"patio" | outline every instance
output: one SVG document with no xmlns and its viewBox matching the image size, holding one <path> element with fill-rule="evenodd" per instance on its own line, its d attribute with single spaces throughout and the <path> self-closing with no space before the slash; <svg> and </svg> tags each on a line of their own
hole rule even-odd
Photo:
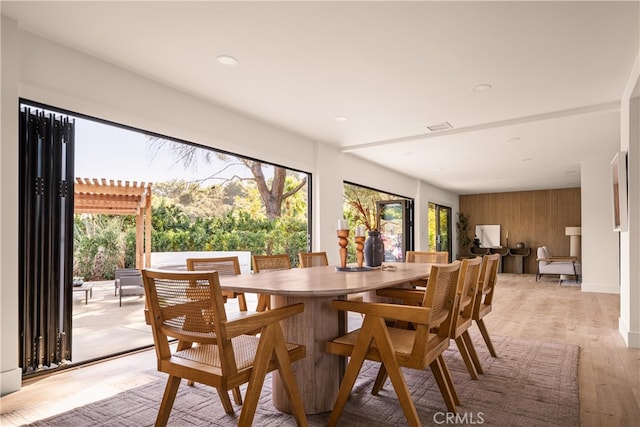
<svg viewBox="0 0 640 427">
<path fill-rule="evenodd" d="M 122 297 L 122 307 L 119 306 L 119 297 L 114 295 L 114 280 L 86 282 L 92 284 L 92 291 L 85 305 L 85 292 L 73 292 L 73 301 L 72 358 L 72 363 L 84 362 L 128 351 L 142 347 L 153 345 L 153 338 L 149 327 L 144 321 L 144 297 L 136 296 Z M 249 308 L 255 308 L 257 303 L 257 295 L 248 293 L 246 297 Z M 233 312 L 238 311 L 237 300 L 230 299 L 226 304 L 227 312 Z"/>
</svg>

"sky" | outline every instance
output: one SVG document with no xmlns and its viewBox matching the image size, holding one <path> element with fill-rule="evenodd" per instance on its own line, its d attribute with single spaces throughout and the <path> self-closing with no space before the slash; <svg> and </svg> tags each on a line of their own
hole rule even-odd
<svg viewBox="0 0 640 427">
<path fill-rule="evenodd" d="M 176 162 L 174 153 L 168 150 L 162 150 L 155 154 L 150 147 L 149 139 L 142 133 L 81 118 L 76 118 L 75 137 L 75 176 L 81 178 L 98 178 L 156 183 L 168 181 L 172 179 L 183 179 L 189 181 L 205 178 L 217 170 L 222 169 L 222 162 L 218 165 L 199 162 L 196 166 L 185 169 L 184 165 Z M 250 176 L 248 170 L 241 166 L 230 172 L 244 176 Z M 208 180 L 205 185 L 213 185 L 214 181 Z"/>
</svg>

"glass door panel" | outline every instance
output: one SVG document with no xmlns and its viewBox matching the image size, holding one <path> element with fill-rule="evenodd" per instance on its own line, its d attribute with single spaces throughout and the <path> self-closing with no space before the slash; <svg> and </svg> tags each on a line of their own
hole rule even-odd
<svg viewBox="0 0 640 427">
<path fill-rule="evenodd" d="M 428 212 L 429 242 L 429 251 L 447 251 L 449 254 L 449 261 L 451 261 L 452 246 L 451 241 L 451 208 L 433 203 L 429 203 Z"/>
<path fill-rule="evenodd" d="M 411 211 L 411 202 L 407 200 L 387 200 L 385 201 L 377 201 L 376 206 L 379 228 L 384 242 L 385 254 L 384 260 L 388 262 L 403 262 L 405 250 L 410 250 L 413 246 L 413 235 L 412 224 L 409 218 L 412 218 Z"/>
</svg>

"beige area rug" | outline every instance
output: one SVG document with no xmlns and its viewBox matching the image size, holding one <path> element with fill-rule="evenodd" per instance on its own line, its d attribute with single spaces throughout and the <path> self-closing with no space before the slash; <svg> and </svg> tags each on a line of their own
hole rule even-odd
<svg viewBox="0 0 640 427">
<path fill-rule="evenodd" d="M 462 403 L 458 408 L 458 417 L 447 420 L 446 407 L 430 371 L 404 370 L 406 379 L 423 425 L 431 426 L 442 425 L 533 426 L 578 426 L 580 419 L 578 391 L 578 346 L 497 336 L 492 337 L 498 356 L 492 359 L 480 337 L 473 338 L 485 372 L 477 381 L 471 380 L 453 342 L 445 356 Z M 33 424 L 33 426 L 153 426 L 166 380 L 166 375 L 156 373 L 159 380 L 112 397 Z M 377 372 L 377 364 L 366 362 L 340 421 L 339 426 L 401 426 L 407 424 L 390 381 L 378 396 L 371 396 L 370 391 Z M 220 426 L 237 425 L 240 409 L 236 406 L 236 414 L 229 415 L 224 412 L 214 389 L 200 384 L 190 387 L 183 383 L 179 389 L 169 422 L 170 426 Z M 271 382 L 269 378 L 265 383 L 254 422 L 255 426 L 295 426 L 294 416 L 279 412 L 271 404 Z M 310 416 L 308 420 L 311 426 L 325 426 L 329 413 Z"/>
</svg>

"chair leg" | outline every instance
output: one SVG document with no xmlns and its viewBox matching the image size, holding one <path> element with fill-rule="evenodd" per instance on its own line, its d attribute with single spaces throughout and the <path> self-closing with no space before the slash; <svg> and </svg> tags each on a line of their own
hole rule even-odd
<svg viewBox="0 0 640 427">
<path fill-rule="evenodd" d="M 453 398 L 449 389 L 448 381 L 446 380 L 442 371 L 441 366 L 438 359 L 435 359 L 430 365 L 431 369 L 444 401 L 447 407 L 450 412 L 456 413 L 456 407 Z"/>
<path fill-rule="evenodd" d="M 497 355 L 495 351 L 489 335 L 485 325 L 482 319 L 477 319 L 476 322 L 484 339 L 485 342 L 492 357 L 497 357 Z"/>
<path fill-rule="evenodd" d="M 473 380 L 478 380 L 478 375 L 476 369 L 462 336 L 458 336 L 455 340 L 457 346 L 460 354 L 470 375 Z"/>
<path fill-rule="evenodd" d="M 249 426 L 252 424 L 263 384 L 267 371 L 268 366 L 273 350 L 273 324 L 263 329 L 258 346 L 246 391 L 245 400 L 238 423 L 239 426 Z"/>
<path fill-rule="evenodd" d="M 462 335 L 464 341 L 466 345 L 467 349 L 475 367 L 476 372 L 479 374 L 484 374 L 480 361 L 468 331 L 464 331 Z"/>
<path fill-rule="evenodd" d="M 373 338 L 372 331 L 372 325 L 370 321 L 370 317 L 365 316 L 365 319 L 360 330 L 358 337 L 352 351 L 352 353 L 337 396 L 333 409 L 327 422 L 327 426 L 332 427 L 337 426 L 340 417 L 343 411 L 352 388 L 356 380 L 362 366 L 366 354 Z"/>
<path fill-rule="evenodd" d="M 234 412 L 233 407 L 230 400 L 228 395 L 228 391 L 221 388 L 217 388 L 218 395 L 224 408 L 225 412 L 230 414 Z"/>
<path fill-rule="evenodd" d="M 386 380 L 388 376 L 384 364 L 381 364 L 371 393 L 373 395 L 378 395 L 380 391 L 383 387 Z"/>
<path fill-rule="evenodd" d="M 170 375 L 167 382 L 156 420 L 155 427 L 163 427 L 167 425 L 168 421 L 175 398 L 181 381 L 180 377 Z"/>
<path fill-rule="evenodd" d="M 258 297 L 258 301 L 256 311 L 260 312 L 264 311 L 268 309 L 270 304 L 270 297 L 269 295 L 259 294 Z"/>
<path fill-rule="evenodd" d="M 437 359 L 441 370 L 446 381 L 449 389 L 450 394 L 453 400 L 456 405 L 461 405 L 459 396 L 455 387 L 449 370 L 443 355 L 441 354 Z"/>
<path fill-rule="evenodd" d="M 244 293 L 240 294 L 239 294 L 237 298 L 238 300 L 239 310 L 242 311 L 247 311 L 247 304 L 246 300 L 245 295 Z"/>
<path fill-rule="evenodd" d="M 274 333 L 275 337 L 274 348 L 274 354 L 278 366 L 278 370 L 284 386 L 290 405 L 298 426 L 307 426 L 307 421 L 305 413 L 304 406 L 299 389 L 297 385 L 295 376 L 294 376 L 289 355 L 285 345 L 284 337 L 282 331 L 278 325 L 274 325 Z"/>
<path fill-rule="evenodd" d="M 238 405 L 242 405 L 242 401 L 243 402 L 241 394 L 240 389 L 241 388 L 237 387 L 232 390 L 232 391 L 235 403 Z"/>
<path fill-rule="evenodd" d="M 400 368 L 397 363 L 395 352 L 391 344 L 387 328 L 383 319 L 378 317 L 376 322 L 373 326 L 373 334 L 383 363 L 391 381 L 406 418 L 409 426 L 418 426 L 421 424 L 413 401 L 411 397 L 404 377 Z"/>
</svg>

